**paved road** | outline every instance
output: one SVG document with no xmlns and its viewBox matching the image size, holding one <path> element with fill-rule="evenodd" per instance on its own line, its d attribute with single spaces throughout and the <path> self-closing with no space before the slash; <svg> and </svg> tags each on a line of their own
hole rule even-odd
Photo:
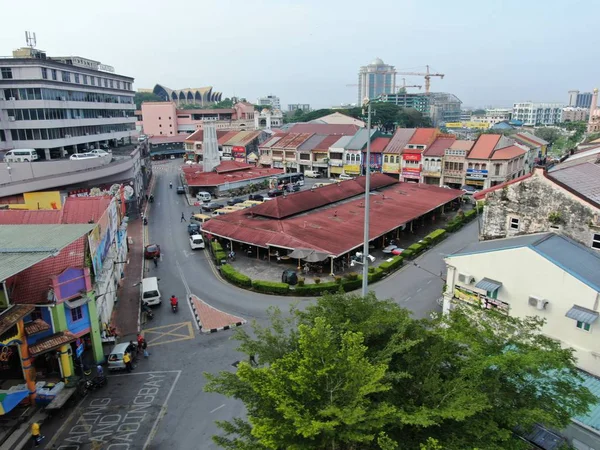
<svg viewBox="0 0 600 450">
<path fill-rule="evenodd" d="M 65 422 L 59 436 L 51 443 L 77 442 L 77 446 L 66 447 L 62 449 L 93 449 L 92 440 L 102 435 L 102 428 L 98 428 L 97 423 L 113 421 L 113 430 L 110 435 L 111 442 L 128 442 L 130 449 L 160 449 L 175 448 L 217 449 L 210 437 L 219 432 L 213 421 L 230 419 L 243 414 L 243 404 L 218 395 L 203 393 L 204 380 L 203 373 L 234 369 L 231 364 L 243 357 L 235 349 L 236 343 L 230 340 L 233 331 L 223 331 L 213 334 L 198 333 L 191 311 L 183 300 L 190 291 L 217 309 L 265 324 L 267 307 L 278 306 L 286 312 L 293 301 L 300 301 L 301 307 L 313 299 L 267 296 L 245 291 L 224 283 L 216 277 L 204 251 L 191 251 L 186 230 L 187 223 L 180 220 L 182 211 L 186 219 L 194 209 L 186 205 L 184 197 L 168 186 L 169 180 L 178 185 L 178 161 L 161 165 L 156 175 L 155 201 L 149 213 L 150 240 L 160 244 L 163 252 L 158 268 L 151 267 L 148 276 L 158 276 L 165 304 L 155 310 L 155 319 L 144 327 L 151 355 L 149 359 L 140 361 L 134 373 L 111 377 L 109 385 L 92 398 L 88 398 Z M 416 260 L 419 267 L 412 265 L 373 286 L 379 298 L 391 298 L 412 311 L 416 317 L 423 317 L 433 310 L 442 310 L 435 302 L 440 296 L 444 282 L 438 274 L 445 268 L 441 256 L 457 250 L 477 238 L 477 227 L 474 222 Z M 131 431 L 136 425 L 125 425 L 128 416 L 133 423 L 141 420 L 140 408 L 134 405 L 145 401 L 152 404 L 145 410 L 144 425 Z M 172 293 L 181 299 L 181 308 L 176 315 L 169 310 L 167 300 Z M 83 416 L 97 421 L 90 427 L 76 427 Z M 97 409 L 101 401 L 107 402 L 107 410 Z M 143 386 L 148 382 L 156 382 L 155 385 Z"/>
</svg>

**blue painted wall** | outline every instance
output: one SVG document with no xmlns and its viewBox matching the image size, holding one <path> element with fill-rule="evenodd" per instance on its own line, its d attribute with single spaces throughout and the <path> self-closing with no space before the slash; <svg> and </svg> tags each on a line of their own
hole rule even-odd
<svg viewBox="0 0 600 450">
<path fill-rule="evenodd" d="M 89 331 L 91 325 L 88 306 L 87 304 L 81 306 L 82 318 L 76 321 L 73 321 L 72 314 L 72 310 L 65 306 L 65 311 L 67 322 L 67 326 L 69 331 L 74 334 L 78 334 L 85 331 L 85 332 Z"/>
</svg>

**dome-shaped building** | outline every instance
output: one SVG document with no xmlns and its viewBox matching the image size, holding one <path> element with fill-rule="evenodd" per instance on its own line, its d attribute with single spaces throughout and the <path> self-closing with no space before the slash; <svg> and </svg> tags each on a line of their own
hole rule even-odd
<svg viewBox="0 0 600 450">
<path fill-rule="evenodd" d="M 358 76 L 358 105 L 362 104 L 365 98 L 374 99 L 378 97 L 382 94 L 391 94 L 395 92 L 396 82 L 396 70 L 394 66 L 388 65 L 380 58 L 376 57 L 371 63 L 360 68 Z"/>
<path fill-rule="evenodd" d="M 153 93 L 161 97 L 164 101 L 174 101 L 178 106 L 184 104 L 192 104 L 200 106 L 207 106 L 221 101 L 222 97 L 222 92 L 213 92 L 212 86 L 199 88 L 188 88 L 177 90 L 173 90 L 160 84 L 156 84 L 153 90 Z"/>
</svg>

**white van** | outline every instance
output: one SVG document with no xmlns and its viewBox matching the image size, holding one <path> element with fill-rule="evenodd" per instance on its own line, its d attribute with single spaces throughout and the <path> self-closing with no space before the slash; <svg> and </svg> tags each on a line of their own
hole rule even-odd
<svg viewBox="0 0 600 450">
<path fill-rule="evenodd" d="M 30 162 L 35 161 L 39 159 L 39 157 L 35 149 L 15 149 L 7 152 L 4 157 L 4 162 Z"/>
<path fill-rule="evenodd" d="M 150 306 L 155 305 L 159 305 L 161 302 L 161 296 L 160 291 L 158 285 L 158 278 L 154 277 L 144 278 L 142 281 L 142 302 Z"/>
<path fill-rule="evenodd" d="M 97 154 L 91 153 L 78 153 L 70 156 L 70 160 L 80 160 L 97 158 L 101 157 Z"/>
<path fill-rule="evenodd" d="M 320 178 L 321 176 L 321 174 L 317 171 L 309 170 L 305 170 L 304 175 L 305 177 L 314 178 Z"/>
<path fill-rule="evenodd" d="M 204 249 L 205 245 L 203 239 L 201 235 L 195 234 L 197 235 L 194 235 L 190 236 L 190 245 L 192 250 L 199 249 Z"/>
<path fill-rule="evenodd" d="M 206 202 L 210 202 L 212 198 L 209 192 L 201 191 L 196 194 L 196 199 L 200 201 Z"/>
</svg>

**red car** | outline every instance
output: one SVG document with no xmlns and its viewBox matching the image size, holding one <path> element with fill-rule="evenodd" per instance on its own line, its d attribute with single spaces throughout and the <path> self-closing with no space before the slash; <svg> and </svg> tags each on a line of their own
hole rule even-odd
<svg viewBox="0 0 600 450">
<path fill-rule="evenodd" d="M 155 257 L 160 257 L 160 246 L 157 244 L 150 244 L 145 247 L 144 252 L 144 257 L 147 259 L 152 259 Z"/>
</svg>

